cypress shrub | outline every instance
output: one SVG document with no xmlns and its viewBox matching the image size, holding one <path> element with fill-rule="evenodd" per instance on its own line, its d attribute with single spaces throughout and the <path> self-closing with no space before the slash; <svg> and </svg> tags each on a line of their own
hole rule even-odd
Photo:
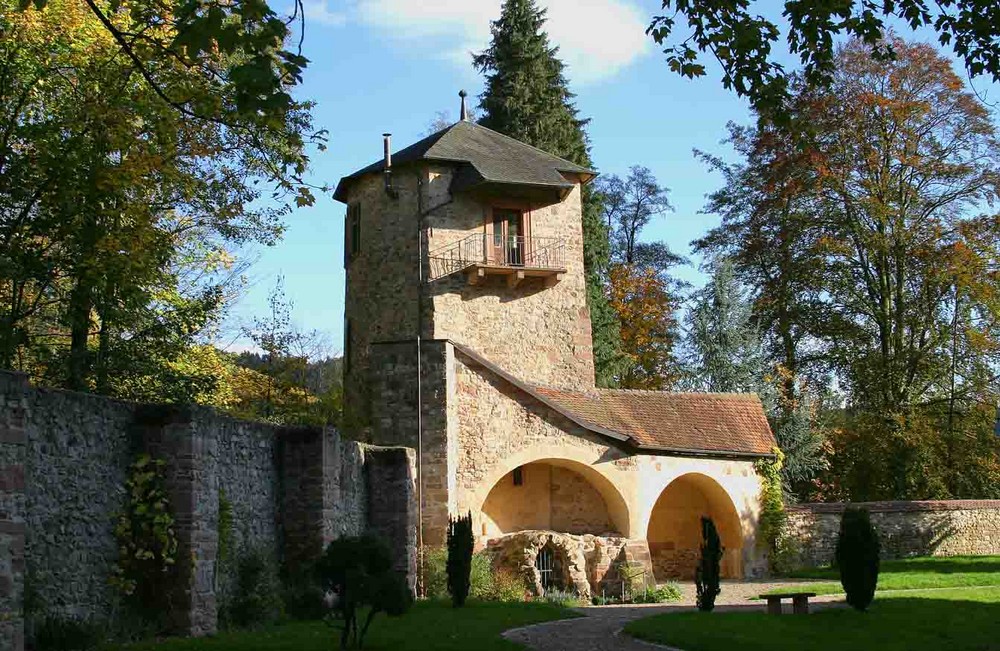
<svg viewBox="0 0 1000 651">
<path fill-rule="evenodd" d="M 877 532 L 870 520 L 869 512 L 863 508 L 847 507 L 842 516 L 835 555 L 842 585 L 846 594 L 847 603 L 858 610 L 865 611 L 873 600 L 877 585 L 880 562 L 880 544 Z"/>
<path fill-rule="evenodd" d="M 446 568 L 448 589 L 455 607 L 460 607 L 464 605 L 470 591 L 472 562 L 474 543 L 472 528 L 471 511 L 468 515 L 449 520 L 447 543 L 448 555 Z"/>
<path fill-rule="evenodd" d="M 720 568 L 723 550 L 714 522 L 710 518 L 701 517 L 702 533 L 701 558 L 696 573 L 697 606 L 699 610 L 707 612 L 713 610 L 716 598 L 721 591 L 720 586 Z"/>
</svg>

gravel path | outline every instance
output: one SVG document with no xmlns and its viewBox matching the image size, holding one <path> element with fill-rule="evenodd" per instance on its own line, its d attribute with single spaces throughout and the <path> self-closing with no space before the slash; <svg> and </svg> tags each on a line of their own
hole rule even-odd
<svg viewBox="0 0 1000 651">
<path fill-rule="evenodd" d="M 556 621 L 509 630 L 503 633 L 504 637 L 538 651 L 645 651 L 670 648 L 637 640 L 622 632 L 624 625 L 632 620 L 667 612 L 680 612 L 694 609 L 694 586 L 683 585 L 682 590 L 682 600 L 668 604 L 659 604 L 586 607 L 575 609 L 586 617 Z M 778 587 L 793 585 L 793 581 L 779 582 L 723 582 L 722 591 L 717 600 L 717 610 L 765 610 L 764 601 L 750 602 L 749 598 Z M 810 599 L 811 603 L 828 603 L 842 600 L 842 596 L 828 595 Z"/>
</svg>

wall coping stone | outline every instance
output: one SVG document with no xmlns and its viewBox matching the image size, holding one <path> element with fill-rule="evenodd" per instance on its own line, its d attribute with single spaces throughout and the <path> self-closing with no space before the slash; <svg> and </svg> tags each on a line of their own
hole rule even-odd
<svg viewBox="0 0 1000 651">
<path fill-rule="evenodd" d="M 848 503 L 844 502 L 826 503 L 811 503 L 792 505 L 786 508 L 789 513 L 804 512 L 816 514 L 825 513 L 842 513 L 848 506 L 864 508 L 870 512 L 879 513 L 924 512 L 972 510 L 1000 510 L 1000 500 L 918 500 L 916 501 L 881 501 Z"/>
</svg>

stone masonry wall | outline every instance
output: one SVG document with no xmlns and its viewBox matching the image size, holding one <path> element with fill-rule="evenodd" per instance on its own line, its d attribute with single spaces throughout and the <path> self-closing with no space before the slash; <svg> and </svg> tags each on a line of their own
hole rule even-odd
<svg viewBox="0 0 1000 651">
<path fill-rule="evenodd" d="M 135 405 L 76 393 L 23 387 L 19 391 L 26 403 L 27 462 L 27 541 L 26 558 L 31 608 L 63 617 L 91 618 L 107 612 L 115 601 L 115 591 L 108 583 L 118 552 L 118 546 L 112 534 L 113 518 L 122 508 L 125 497 L 123 485 L 128 467 L 139 448 L 134 439 Z M 10 375 L 0 373 L 0 382 L 9 381 Z"/>
<path fill-rule="evenodd" d="M 26 378 L 20 375 L 9 374 L 0 378 L 0 649 L 12 651 L 24 651 L 24 589 L 26 516 L 25 483 L 26 439 L 25 424 L 27 409 L 25 395 L 28 385 Z"/>
<path fill-rule="evenodd" d="M 117 597 L 108 583 L 118 554 L 112 528 L 115 516 L 124 507 L 124 484 L 130 464 L 141 451 L 166 460 L 166 484 L 179 538 L 177 598 L 181 606 L 170 618 L 177 632 L 200 635 L 216 631 L 218 587 L 228 579 L 217 574 L 219 500 L 223 490 L 232 507 L 234 553 L 260 549 L 290 568 L 317 555 L 333 537 L 375 528 L 391 540 L 402 567 L 414 576 L 415 544 L 410 512 L 414 493 L 400 488 L 411 470 L 404 451 L 375 448 L 343 439 L 332 429 L 279 427 L 230 419 L 207 408 L 132 404 L 87 394 L 31 388 L 20 374 L 0 373 L 0 648 L 19 648 L 26 591 L 32 615 L 101 620 L 111 619 Z M 378 477 L 391 477 L 392 502 L 370 510 L 370 467 Z"/>
<path fill-rule="evenodd" d="M 420 489 L 423 505 L 423 541 L 429 545 L 444 545 L 449 515 L 454 515 L 454 467 L 456 455 L 448 452 L 455 449 L 454 419 L 448 419 L 453 384 L 454 350 L 449 342 L 427 340 L 422 343 L 421 366 L 422 371 L 421 392 L 422 440 L 418 441 L 416 345 L 414 341 L 374 344 L 371 349 L 370 380 L 373 413 L 378 415 L 372 420 L 371 438 L 378 445 L 403 446 L 419 450 L 421 454 L 417 461 L 422 480 Z"/>
<path fill-rule="evenodd" d="M 873 523 L 880 535 L 883 558 L 900 558 L 912 556 L 1000 555 L 1000 500 L 957 500 L 953 501 L 878 502 L 854 504 L 868 509 Z M 831 564 L 833 560 L 841 515 L 846 504 L 816 504 L 799 505 L 789 509 L 789 531 L 797 547 L 798 564 L 811 567 Z"/>
<path fill-rule="evenodd" d="M 580 449 L 585 454 L 603 459 L 619 473 L 630 473 L 634 467 L 627 453 L 609 445 L 598 436 L 584 429 L 492 374 L 472 360 L 458 353 L 456 399 L 458 406 L 460 427 L 459 440 L 459 462 L 456 470 L 458 490 L 465 498 L 485 488 L 484 482 L 491 471 L 506 464 L 505 460 L 524 449 L 539 445 L 568 446 Z M 621 521 L 615 522 L 614 504 L 607 503 L 609 514 L 616 529 L 625 535 Z M 478 505 L 466 504 L 475 511 Z"/>
<path fill-rule="evenodd" d="M 455 273 L 438 278 L 431 276 L 426 286 L 433 313 L 433 329 L 428 336 L 462 343 L 503 368 L 515 370 L 521 379 L 537 384 L 592 389 L 594 385 L 592 335 L 583 264 L 581 186 L 577 185 L 562 202 L 542 207 L 526 202 L 509 202 L 448 194 L 454 169 L 441 166 L 430 169 L 426 205 L 441 207 L 427 214 L 428 250 L 434 251 L 472 235 L 484 236 L 491 206 L 515 206 L 524 211 L 531 238 L 549 238 L 560 241 L 566 272 L 558 283 L 547 288 L 543 278 L 524 278 L 517 287 L 510 288 L 503 277 L 489 278 L 471 286 L 463 273 Z"/>
<path fill-rule="evenodd" d="M 491 206 L 511 203 L 450 193 L 453 168 L 444 165 L 414 164 L 397 167 L 392 177 L 396 196 L 387 195 L 381 174 L 372 174 L 353 181 L 347 203 L 361 205 L 361 232 L 359 250 L 346 264 L 345 318 L 347 323 L 345 394 L 348 431 L 362 432 L 379 413 L 371 402 L 369 357 L 375 344 L 416 339 L 419 310 L 422 338 L 450 340 L 466 344 L 500 366 L 518 369 L 521 378 L 536 383 L 579 388 L 593 388 L 594 372 L 591 329 L 583 265 L 581 186 L 577 185 L 562 202 L 547 206 L 516 203 L 527 214 L 531 237 L 559 239 L 566 271 L 556 285 L 546 288 L 543 278 L 526 278 L 517 288 L 508 288 L 501 278 L 470 286 L 461 272 L 438 277 L 430 259 L 431 253 L 471 235 L 483 235 Z M 418 269 L 418 231 L 425 251 L 420 264 L 425 282 L 421 284 Z M 531 354 L 525 354 L 523 342 L 531 340 Z"/>
<path fill-rule="evenodd" d="M 418 202 L 417 168 L 411 166 L 394 174 L 394 186 L 399 194 L 395 199 L 385 193 L 382 176 L 378 174 L 359 179 L 351 186 L 349 203 L 361 205 L 361 226 L 360 251 L 346 263 L 345 319 L 350 331 L 350 341 L 345 342 L 345 416 L 349 429 L 359 432 L 370 423 L 373 413 L 369 400 L 368 383 L 369 350 L 375 342 L 415 339 L 416 333 L 419 279 L 418 272 L 417 222 Z"/>
<path fill-rule="evenodd" d="M 418 531 L 416 456 L 412 449 L 399 447 L 391 448 L 381 448 L 372 446 L 366 448 L 367 484 L 370 497 L 368 504 L 368 525 L 370 530 L 386 539 L 394 550 L 405 550 L 405 553 L 395 553 L 396 570 L 406 574 L 411 593 L 415 595 L 417 571 L 417 539 Z"/>
</svg>

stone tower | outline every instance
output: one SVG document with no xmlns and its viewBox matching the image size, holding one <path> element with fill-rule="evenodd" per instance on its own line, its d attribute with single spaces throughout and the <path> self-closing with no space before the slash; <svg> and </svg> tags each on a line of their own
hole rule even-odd
<svg viewBox="0 0 1000 651">
<path fill-rule="evenodd" d="M 728 552 L 722 567 L 727 577 L 755 575 L 761 566 L 754 539 L 761 488 L 754 461 L 772 456 L 775 443 L 757 396 L 595 389 L 592 340 L 584 277 L 581 191 L 595 173 L 464 119 L 392 155 L 387 136 L 383 159 L 342 179 L 334 196 L 347 205 L 345 255 L 347 275 L 345 345 L 346 427 L 349 433 L 377 443 L 415 448 L 418 513 L 412 531 L 421 547 L 444 544 L 449 517 L 470 512 L 479 544 L 501 544 L 505 536 L 544 532 L 539 540 L 570 534 L 599 539 L 608 556 L 571 580 L 578 590 L 597 589 L 618 554 L 642 561 L 665 577 L 682 574 L 698 553 L 700 516 L 713 517 Z"/>
<path fill-rule="evenodd" d="M 347 205 L 345 232 L 346 301 L 345 310 L 345 380 L 352 427 L 373 425 L 371 393 L 379 350 L 408 343 L 415 353 L 417 335 L 425 342 L 450 340 L 465 345 L 529 383 L 582 389 L 594 386 L 593 352 L 583 264 L 581 187 L 596 175 L 591 171 L 464 119 L 390 156 L 387 134 L 384 159 L 342 179 L 334 196 Z"/>
</svg>

